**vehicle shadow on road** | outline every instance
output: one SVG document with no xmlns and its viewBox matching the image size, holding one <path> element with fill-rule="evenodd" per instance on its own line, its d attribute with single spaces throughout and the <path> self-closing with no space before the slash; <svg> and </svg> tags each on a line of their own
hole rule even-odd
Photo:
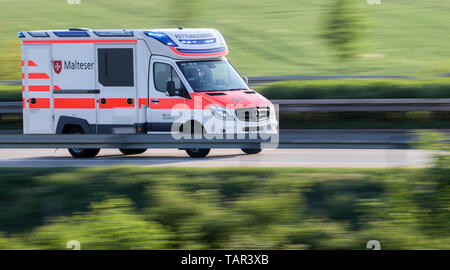
<svg viewBox="0 0 450 270">
<path fill-rule="evenodd" d="M 0 166 L 15 166 L 38 167 L 78 167 L 103 166 L 126 165 L 166 165 L 170 166 L 171 164 L 191 162 L 201 162 L 216 161 L 234 158 L 247 155 L 243 153 L 229 154 L 215 154 L 202 158 L 192 158 L 188 156 L 175 156 L 168 154 L 156 155 L 142 154 L 134 155 L 112 154 L 100 154 L 100 155 L 94 158 L 90 158 L 76 159 L 68 155 L 66 156 L 49 156 L 35 157 L 11 159 L 4 163 L 4 160 L 0 161 Z"/>
</svg>

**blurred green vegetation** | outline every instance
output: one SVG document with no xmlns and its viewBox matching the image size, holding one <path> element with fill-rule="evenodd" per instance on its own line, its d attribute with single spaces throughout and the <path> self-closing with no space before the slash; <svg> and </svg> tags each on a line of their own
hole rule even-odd
<svg viewBox="0 0 450 270">
<path fill-rule="evenodd" d="M 231 168 L 225 169 L 120 167 L 90 168 L 0 168 L 0 249 L 64 249 L 69 240 L 79 240 L 82 249 L 364 249 L 368 240 L 380 240 L 383 249 L 450 249 L 449 213 L 450 201 L 450 168 L 448 163 L 439 163 L 426 169 L 317 169 L 295 168 L 272 169 L 252 168 Z M 441 148 L 441 137 L 432 140 L 425 138 L 420 145 L 425 148 Z"/>
<path fill-rule="evenodd" d="M 425 111 L 421 112 L 417 112 L 343 112 L 319 113 L 315 112 L 299 113 L 281 113 L 279 117 L 280 121 L 280 129 L 450 129 L 450 112 L 429 112 Z"/>
<path fill-rule="evenodd" d="M 0 102 L 11 101 L 21 101 L 22 99 L 22 92 L 21 85 L 14 85 L 4 84 L 0 84 Z"/>
<path fill-rule="evenodd" d="M 348 61 L 356 56 L 360 46 L 359 45 L 362 34 L 366 31 L 366 27 L 365 18 L 368 17 L 364 15 L 361 8 L 364 3 L 363 1 L 343 0 L 331 0 L 328 9 L 328 13 L 325 19 L 325 30 L 324 37 L 332 48 L 336 50 L 336 55 L 340 61 Z"/>
<path fill-rule="evenodd" d="M 291 81 L 278 82 L 256 86 L 256 90 L 267 98 L 272 99 L 337 99 L 394 98 L 450 98 L 450 78 L 438 78 L 434 79 L 413 80 L 393 79 L 353 79 L 331 80 L 313 80 Z"/>
<path fill-rule="evenodd" d="M 226 39 L 230 50 L 229 58 L 244 76 L 315 75 L 351 74 L 360 75 L 424 75 L 446 73 L 450 68 L 450 52 L 447 47 L 450 42 L 448 18 L 450 4 L 449 0 L 417 1 L 403 0 L 383 1 L 381 5 L 368 5 L 365 0 L 357 1 L 369 24 L 368 31 L 362 38 L 358 54 L 352 62 L 337 65 L 334 57 L 335 51 L 328 46 L 323 37 L 324 32 L 323 27 L 329 12 L 330 0 L 268 0 L 188 1 L 195 7 L 186 11 L 184 0 L 157 1 L 141 0 L 126 1 L 118 0 L 97 0 L 81 1 L 81 5 L 68 5 L 66 1 L 38 0 L 0 0 L 2 11 L 0 24 L 0 80 L 20 80 L 20 47 L 16 32 L 44 29 L 67 29 L 73 27 L 110 28 L 155 28 L 176 27 L 175 21 L 181 21 L 182 27 L 211 27 L 220 30 Z"/>
</svg>

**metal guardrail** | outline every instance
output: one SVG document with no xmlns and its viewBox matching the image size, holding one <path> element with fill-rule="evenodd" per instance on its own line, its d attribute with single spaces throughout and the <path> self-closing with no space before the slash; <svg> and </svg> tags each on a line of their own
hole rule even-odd
<svg viewBox="0 0 450 270">
<path fill-rule="evenodd" d="M 275 104 L 279 104 L 281 113 L 298 112 L 397 112 L 420 111 L 433 111 L 435 112 L 450 111 L 450 99 L 444 98 L 446 99 L 305 99 L 301 100 L 297 99 L 291 100 L 270 100 Z"/>
<path fill-rule="evenodd" d="M 38 135 L 0 135 L 0 148 L 71 148 L 75 147 L 82 148 L 178 148 L 182 149 L 189 148 L 280 148 L 288 149 L 309 148 L 351 148 L 374 149 L 405 149 L 410 148 L 410 143 L 414 142 L 414 135 L 407 133 L 352 133 L 338 132 L 330 133 L 322 132 L 320 133 L 283 133 L 275 135 L 270 138 L 256 139 L 176 139 L 169 134 L 122 135 L 94 135 L 90 134 Z"/>
<path fill-rule="evenodd" d="M 0 114 L 22 114 L 22 102 L 0 102 Z"/>
<path fill-rule="evenodd" d="M 306 99 L 302 100 L 296 99 L 291 100 L 271 100 L 273 104 L 279 104 L 280 113 L 318 112 L 396 112 L 421 111 L 445 112 L 450 111 L 450 99 Z M 22 114 L 22 102 L 0 102 L 0 114 Z"/>
</svg>

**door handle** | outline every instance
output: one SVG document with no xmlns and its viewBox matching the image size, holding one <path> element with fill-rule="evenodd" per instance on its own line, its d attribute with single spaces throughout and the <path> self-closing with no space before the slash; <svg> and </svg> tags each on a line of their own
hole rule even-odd
<svg viewBox="0 0 450 270">
<path fill-rule="evenodd" d="M 160 101 L 155 99 L 155 100 L 150 101 L 153 103 L 157 103 L 156 104 L 160 102 Z"/>
</svg>

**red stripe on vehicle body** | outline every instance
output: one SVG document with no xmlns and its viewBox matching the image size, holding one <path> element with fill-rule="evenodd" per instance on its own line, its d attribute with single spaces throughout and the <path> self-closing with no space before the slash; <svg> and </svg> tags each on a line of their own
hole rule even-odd
<svg viewBox="0 0 450 270">
<path fill-rule="evenodd" d="M 32 104 L 31 101 L 32 98 L 30 98 L 29 101 L 29 108 L 32 109 L 46 109 L 50 108 L 50 98 L 35 98 L 36 102 L 37 103 Z"/>
<path fill-rule="evenodd" d="M 28 88 L 30 92 L 35 91 L 40 91 L 38 92 L 45 91 L 50 91 L 50 86 L 48 85 L 29 85 L 29 88 Z"/>
<path fill-rule="evenodd" d="M 61 90 L 61 89 L 58 85 L 54 85 L 53 88 L 53 90 Z"/>
<path fill-rule="evenodd" d="M 106 103 L 104 104 L 100 103 L 103 98 L 99 98 L 99 108 L 102 109 L 124 108 L 134 108 L 134 98 L 132 99 L 133 101 L 132 105 L 127 103 L 128 98 L 106 98 Z"/>
<path fill-rule="evenodd" d="M 93 98 L 55 98 L 54 101 L 54 108 L 57 109 L 95 109 L 95 99 Z"/>
<path fill-rule="evenodd" d="M 26 40 L 22 41 L 26 44 L 29 43 L 137 43 L 137 40 L 122 40 L 118 39 L 113 40 L 109 39 L 111 40 Z"/>
<path fill-rule="evenodd" d="M 31 60 L 28 60 L 28 66 L 36 67 L 38 65 L 36 63 Z"/>
<path fill-rule="evenodd" d="M 49 76 L 45 73 L 29 73 L 28 76 L 29 79 L 49 79 Z"/>
<path fill-rule="evenodd" d="M 171 109 L 175 106 L 180 106 L 185 104 L 185 99 L 175 98 L 162 98 L 154 99 L 156 98 L 151 98 L 150 101 L 151 101 L 150 108 L 153 109 Z M 153 102 L 152 101 L 156 100 L 160 101 L 157 103 Z"/>
<path fill-rule="evenodd" d="M 139 109 L 141 109 L 143 105 L 149 107 L 148 98 L 140 98 L 138 99 L 139 105 Z"/>
</svg>

